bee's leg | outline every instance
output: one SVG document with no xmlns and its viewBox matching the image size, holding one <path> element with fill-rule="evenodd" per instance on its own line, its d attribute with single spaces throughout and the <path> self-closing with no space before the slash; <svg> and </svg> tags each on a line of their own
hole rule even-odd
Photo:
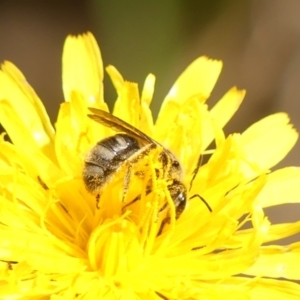
<svg viewBox="0 0 300 300">
<path fill-rule="evenodd" d="M 100 196 L 99 192 L 96 196 L 96 208 L 99 209 L 100 209 Z"/>
<path fill-rule="evenodd" d="M 38 174 L 37 178 L 39 183 L 39 184 L 44 188 L 42 189 L 49 190 L 49 188 L 41 178 Z"/>
<path fill-rule="evenodd" d="M 129 206 L 133 204 L 139 200 L 141 199 L 141 195 L 138 195 L 138 196 L 133 199 L 133 200 L 126 204 L 122 207 L 122 213 L 124 213 L 125 209 Z M 148 186 L 146 191 L 146 195 L 148 195 L 152 190 L 150 186 Z"/>
<path fill-rule="evenodd" d="M 122 204 L 126 202 L 126 197 L 128 192 L 130 181 L 130 180 L 132 173 L 132 169 L 135 164 L 139 163 L 141 159 L 148 155 L 154 150 L 157 148 L 157 144 L 149 144 L 139 151 L 126 161 L 125 169 L 125 175 L 123 179 L 124 184 L 122 200 Z M 122 207 L 122 213 L 124 212 L 126 208 L 141 199 L 141 195 L 139 195 Z M 139 171 L 134 174 L 140 178 L 144 178 L 145 172 L 143 171 Z M 151 186 L 148 185 L 146 191 L 146 195 L 148 195 L 152 190 Z"/>
<path fill-rule="evenodd" d="M 157 234 L 158 237 L 162 232 L 164 227 L 167 223 L 170 223 L 170 216 L 168 216 L 164 218 L 162 222 L 159 230 Z M 168 204 L 166 202 L 160 209 L 158 212 L 158 214 L 159 214 L 165 210 L 167 208 Z"/>
<path fill-rule="evenodd" d="M 128 191 L 130 180 L 131 175 L 132 171 L 132 167 L 136 164 L 142 159 L 150 153 L 151 153 L 152 150 L 156 149 L 157 145 L 155 144 L 149 144 L 139 151 L 126 161 L 126 169 L 124 179 L 124 187 L 122 201 L 124 203 L 126 199 L 126 196 Z M 143 176 L 143 172 L 137 175 L 141 177 Z"/>
<path fill-rule="evenodd" d="M 162 232 L 164 228 L 165 225 L 170 223 L 170 217 L 165 217 L 167 218 L 164 218 L 160 226 L 160 228 L 157 234 L 158 237 Z"/>
<path fill-rule="evenodd" d="M 212 212 L 212 208 L 210 206 L 204 198 L 198 194 L 196 194 L 192 196 L 188 199 L 194 199 L 192 198 L 198 197 L 206 206 L 210 212 Z"/>
<path fill-rule="evenodd" d="M 158 160 L 161 162 L 162 166 L 162 168 L 160 169 L 156 169 L 156 177 L 159 178 L 164 178 L 166 176 L 166 172 L 168 169 L 170 163 L 168 155 L 163 151 L 162 151 L 159 156 Z"/>
<path fill-rule="evenodd" d="M 141 199 L 141 195 L 139 195 L 136 197 L 131 201 L 122 207 L 122 213 L 124 213 L 126 208 L 131 205 L 137 201 Z"/>
<path fill-rule="evenodd" d="M 127 164 L 126 172 L 125 170 L 125 175 L 123 181 L 123 192 L 122 203 L 125 203 L 128 190 L 130 181 L 132 166 L 132 165 L 129 161 Z"/>
<path fill-rule="evenodd" d="M 155 292 L 160 298 L 164 300 L 168 300 L 168 298 L 167 298 L 160 293 L 159 292 Z"/>
<path fill-rule="evenodd" d="M 191 173 L 193 174 L 192 178 L 190 182 L 189 191 L 191 190 L 195 179 L 198 173 L 199 169 L 202 164 L 203 158 L 204 157 L 200 154 L 198 158 L 196 166 L 193 172 Z"/>
<path fill-rule="evenodd" d="M 158 213 L 160 213 L 164 211 L 168 205 L 166 202 L 160 209 Z"/>
</svg>

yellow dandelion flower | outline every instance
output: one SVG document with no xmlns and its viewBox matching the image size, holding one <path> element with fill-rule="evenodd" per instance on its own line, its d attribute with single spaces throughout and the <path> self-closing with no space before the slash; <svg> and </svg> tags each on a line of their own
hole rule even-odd
<svg viewBox="0 0 300 300">
<path fill-rule="evenodd" d="M 238 109 L 246 92 L 231 88 L 211 110 L 206 103 L 221 71 L 222 63 L 205 57 L 198 58 L 179 77 L 164 100 L 157 121 L 153 121 L 150 108 L 156 78 L 149 74 L 140 95 L 137 84 L 125 81 L 115 67 L 109 66 L 107 71 L 117 91 L 117 98 L 112 117 L 103 98 L 103 68 L 99 49 L 92 35 L 87 34 L 66 39 L 63 57 L 63 88 L 65 100 L 61 105 L 55 127 L 51 125 L 43 105 L 20 71 L 11 63 L 5 62 L 0 73 L 0 121 L 13 143 L 7 142 L 2 134 L 0 153 L 1 198 L 0 221 L 0 299 L 263 299 L 299 299 L 300 287 L 295 281 L 300 280 L 300 242 L 280 247 L 276 241 L 300 232 L 300 221 L 273 225 L 265 215 L 264 208 L 282 204 L 300 202 L 300 168 L 291 167 L 270 171 L 290 151 L 298 137 L 285 113 L 274 114 L 259 121 L 243 132 L 225 136 L 222 129 Z"/>
</svg>

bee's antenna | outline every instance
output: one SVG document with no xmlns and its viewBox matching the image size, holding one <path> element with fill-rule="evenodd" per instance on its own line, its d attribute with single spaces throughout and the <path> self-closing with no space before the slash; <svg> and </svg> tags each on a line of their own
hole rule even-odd
<svg viewBox="0 0 300 300">
<path fill-rule="evenodd" d="M 193 185 L 194 180 L 196 176 L 198 173 L 199 169 L 202 164 L 203 158 L 204 157 L 200 154 L 198 158 L 197 164 L 193 172 L 193 177 L 192 177 L 190 185 L 189 190 L 190 191 Z"/>
<path fill-rule="evenodd" d="M 212 211 L 212 209 L 209 205 L 205 199 L 198 194 L 196 194 L 190 197 L 190 199 L 192 199 L 196 197 L 198 197 L 206 206 L 211 213 Z"/>
</svg>

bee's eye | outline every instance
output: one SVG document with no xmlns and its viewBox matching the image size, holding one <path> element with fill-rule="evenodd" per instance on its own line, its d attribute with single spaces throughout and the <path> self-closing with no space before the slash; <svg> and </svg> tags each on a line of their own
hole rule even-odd
<svg viewBox="0 0 300 300">
<path fill-rule="evenodd" d="M 173 183 L 168 186 L 168 189 L 171 197 L 174 203 L 176 210 L 176 218 L 180 218 L 179 217 L 183 211 L 186 205 L 187 196 L 186 193 L 186 188 L 180 181 L 176 180 L 174 180 Z"/>
<path fill-rule="evenodd" d="M 185 208 L 186 204 L 186 193 L 184 189 L 183 191 L 182 191 L 178 194 L 176 199 L 173 199 L 175 203 L 176 207 L 176 218 L 180 218 L 179 217 Z"/>
</svg>

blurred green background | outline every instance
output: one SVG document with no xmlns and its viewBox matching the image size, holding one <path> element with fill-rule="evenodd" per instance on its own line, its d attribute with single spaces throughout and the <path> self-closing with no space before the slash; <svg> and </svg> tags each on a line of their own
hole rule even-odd
<svg viewBox="0 0 300 300">
<path fill-rule="evenodd" d="M 54 123 L 59 105 L 63 100 L 61 84 L 61 57 L 64 40 L 68 34 L 77 34 L 90 31 L 95 35 L 101 49 L 104 65 L 114 64 L 127 80 L 137 82 L 141 88 L 147 73 L 154 73 L 157 79 L 153 105 L 155 115 L 164 97 L 175 80 L 188 64 L 201 55 L 223 60 L 224 68 L 219 81 L 209 103 L 213 104 L 225 92 L 234 85 L 247 90 L 246 100 L 238 113 L 226 129 L 227 132 L 243 130 L 257 119 L 276 111 L 287 111 L 296 127 L 300 129 L 300 0 L 283 1 L 279 0 L 209 0 L 187 1 L 139 1 L 135 0 L 121 1 L 88 0 L 84 1 L 72 0 L 35 1 L 21 0 L 0 0 L 0 60 L 10 60 L 20 68 L 45 104 Z M 285 208 L 277 211 L 277 219 L 297 220 L 299 216 L 299 211 Z M 112 104 L 116 97 L 111 84 L 106 77 L 105 82 L 105 99 Z M 299 165 L 299 143 L 283 164 Z"/>
</svg>

